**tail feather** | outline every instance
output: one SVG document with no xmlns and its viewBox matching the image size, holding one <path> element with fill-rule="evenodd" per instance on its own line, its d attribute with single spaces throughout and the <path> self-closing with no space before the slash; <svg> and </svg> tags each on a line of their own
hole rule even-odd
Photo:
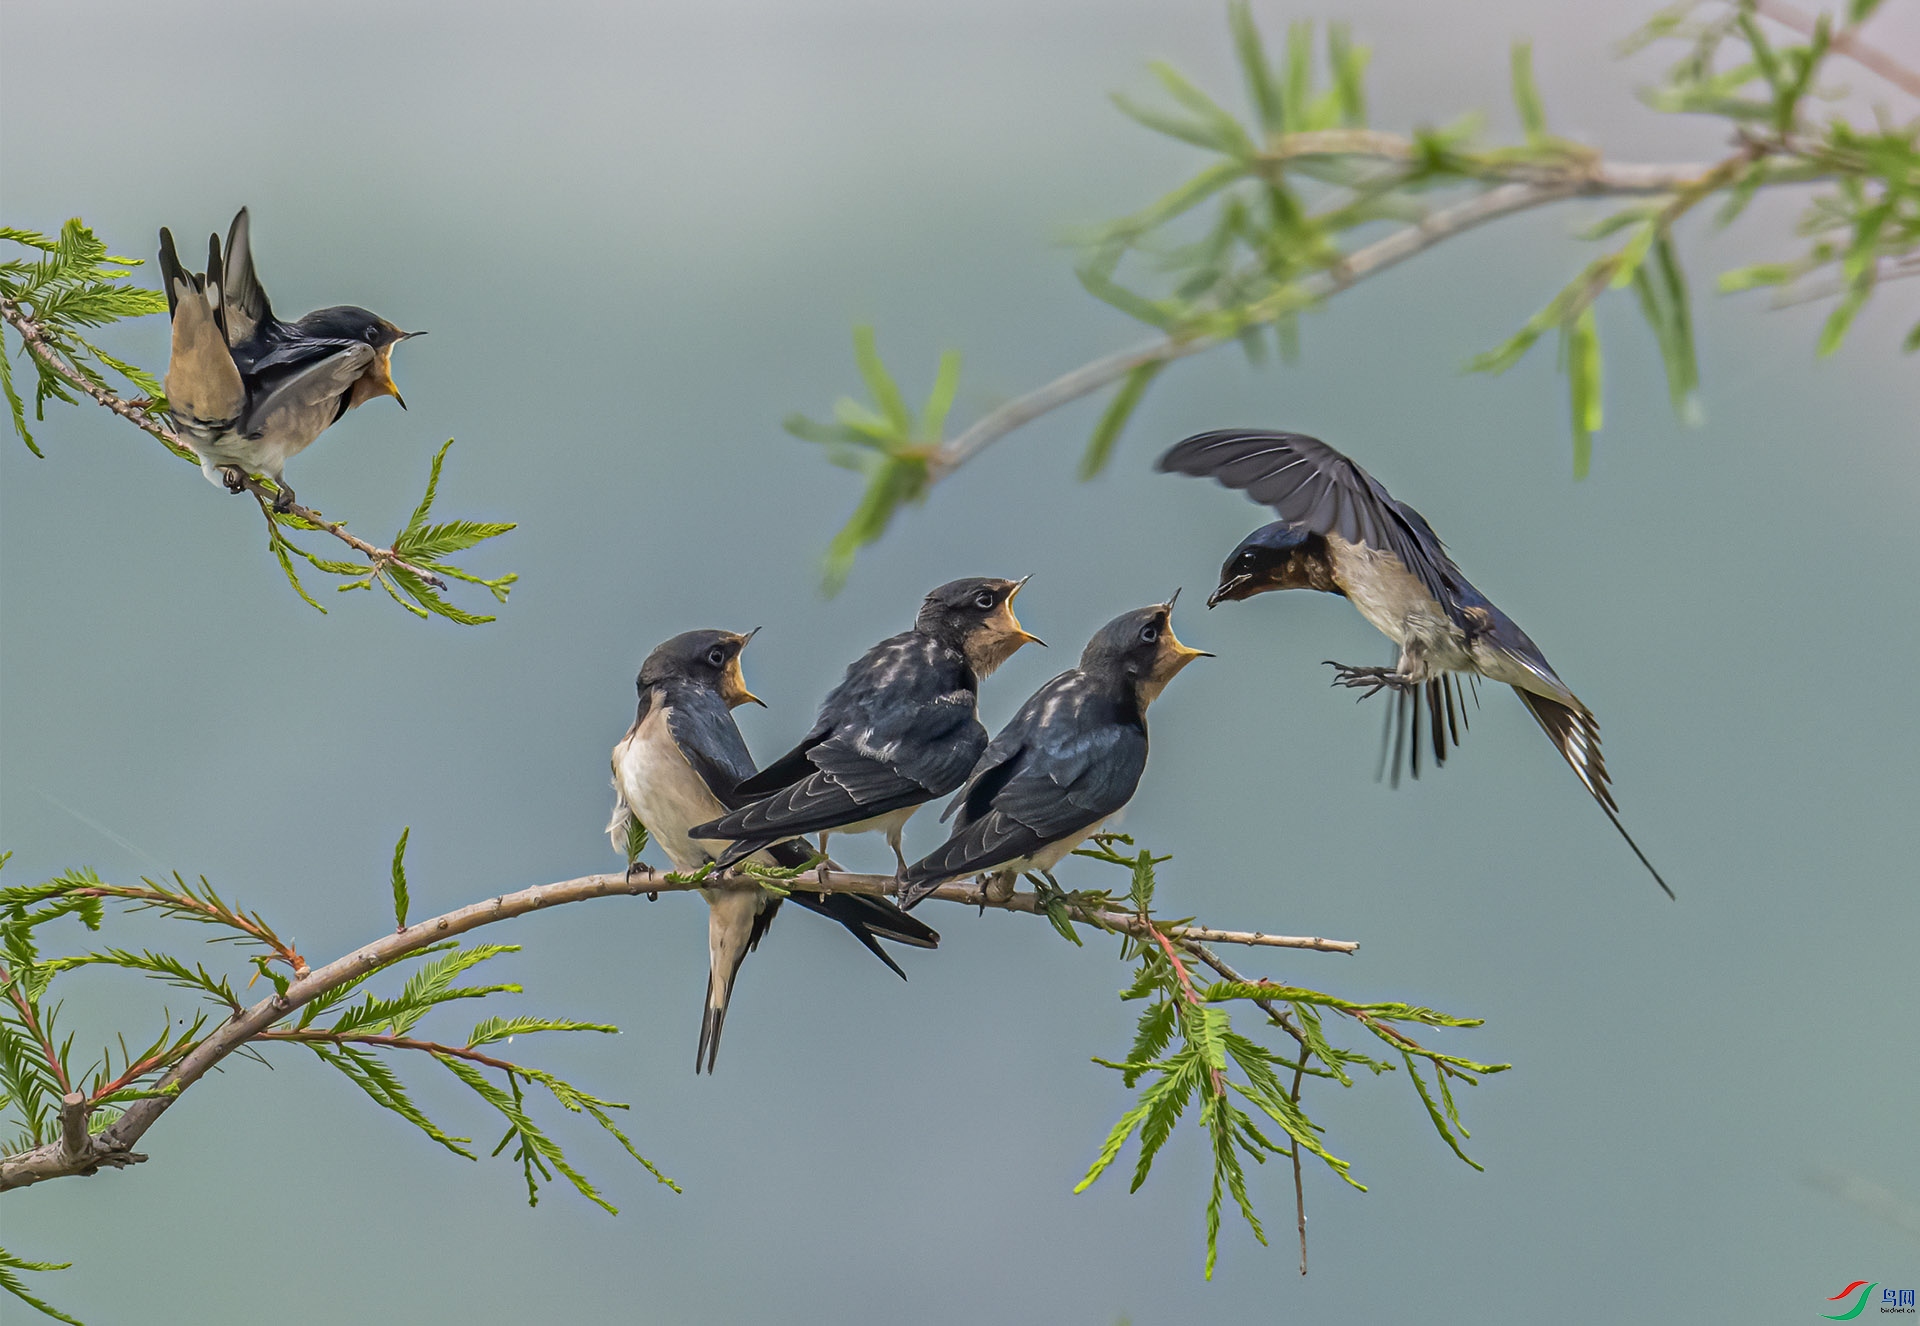
<svg viewBox="0 0 1920 1326">
<path fill-rule="evenodd" d="M 220 312 L 217 283 L 210 289 L 211 278 L 192 273 L 181 266 L 170 231 L 161 230 L 160 267 L 167 291 L 172 319 L 170 356 L 165 385 L 169 408 L 176 425 L 189 439 L 217 434 L 233 426 L 245 407 L 246 389 L 226 343 Z M 214 274 L 218 272 L 218 240 L 215 236 L 209 245 Z"/>
<path fill-rule="evenodd" d="M 1620 819 L 1617 805 L 1610 791 L 1609 778 L 1601 752 L 1598 722 L 1593 714 L 1577 702 L 1569 704 L 1516 687 L 1515 691 L 1642 864 L 1669 898 L 1677 896 L 1629 833 Z"/>
<path fill-rule="evenodd" d="M 712 1073 L 734 983 L 746 955 L 764 934 L 770 918 L 763 913 L 761 891 L 729 889 L 708 893 L 710 966 L 702 1021 L 696 1055 L 696 1072 Z"/>
</svg>

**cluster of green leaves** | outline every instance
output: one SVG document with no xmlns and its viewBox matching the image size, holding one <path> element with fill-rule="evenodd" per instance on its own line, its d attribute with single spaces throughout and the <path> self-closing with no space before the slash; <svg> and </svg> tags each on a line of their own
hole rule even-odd
<svg viewBox="0 0 1920 1326">
<path fill-rule="evenodd" d="M 1781 149 L 1754 160 L 1729 183 L 1719 222 L 1730 222 L 1765 184 L 1831 181 L 1812 196 L 1797 229 L 1812 242 L 1797 259 L 1751 265 L 1721 274 L 1718 285 L 1725 293 L 1771 286 L 1781 291 L 1782 302 L 1831 297 L 1835 303 L 1821 330 L 1816 351 L 1826 357 L 1839 348 L 1858 313 L 1882 281 L 1920 275 L 1920 118 L 1898 125 L 1882 110 L 1870 126 L 1835 112 L 1819 82 L 1833 53 L 1834 18 L 1822 13 L 1804 42 L 1779 44 L 1770 40 L 1747 3 L 1697 21 L 1698 2 L 1666 9 L 1628 41 L 1630 50 L 1661 40 L 1683 41 L 1687 48 L 1662 85 L 1647 92 L 1649 103 L 1664 111 L 1720 116 L 1736 123 L 1747 140 Z M 1842 31 L 1855 28 L 1878 10 L 1881 0 L 1848 0 Z M 1906 352 L 1920 351 L 1920 323 L 1913 325 L 1902 343 Z"/>
<path fill-rule="evenodd" d="M 18 228 L 0 226 L 0 239 L 24 247 L 31 256 L 0 258 L 0 297 L 28 314 L 42 328 L 50 345 L 78 372 L 101 390 L 113 390 L 107 371 L 119 375 L 146 396 L 154 413 L 166 407 L 161 385 L 153 375 L 98 348 L 82 332 L 122 320 L 167 311 L 165 294 L 128 284 L 128 277 L 144 260 L 110 255 L 105 244 L 76 217 L 66 222 L 57 238 Z M 36 373 L 33 395 L 34 418 L 43 422 L 48 399 L 76 403 L 74 388 L 48 365 L 26 353 L 23 345 L 21 351 Z M 25 403 L 15 385 L 4 336 L 0 334 L 0 390 L 4 391 L 17 434 L 36 456 L 42 455 L 28 427 Z M 192 455 L 177 447 L 176 454 Z"/>
<path fill-rule="evenodd" d="M 1435 190 L 1470 199 L 1502 185 L 1535 185 L 1553 198 L 1634 190 L 1595 182 L 1596 150 L 1551 133 L 1526 43 L 1513 47 L 1510 90 L 1522 133 L 1518 142 L 1490 143 L 1477 113 L 1403 135 L 1371 129 L 1365 76 L 1370 54 L 1336 24 L 1318 42 L 1311 23 L 1294 22 L 1276 59 L 1243 0 L 1234 0 L 1228 18 L 1248 110 L 1239 116 L 1168 64 L 1150 66 L 1165 98 L 1149 102 L 1116 94 L 1117 107 L 1143 126 L 1210 154 L 1198 172 L 1142 209 L 1086 232 L 1077 275 L 1089 293 L 1164 334 L 1164 341 L 1130 357 L 1080 459 L 1081 478 L 1099 474 L 1148 388 L 1171 360 L 1213 345 L 1238 342 L 1253 362 L 1299 355 L 1299 316 L 1353 283 L 1355 256 L 1388 232 L 1429 219 Z M 1618 243 L 1588 264 L 1506 343 L 1470 361 L 1473 370 L 1502 373 L 1551 331 L 1568 381 L 1574 475 L 1585 476 L 1603 416 L 1602 350 L 1593 305 L 1607 290 L 1631 290 L 1664 363 L 1672 404 L 1682 420 L 1697 421 L 1699 377 L 1687 283 L 1674 241 L 1674 224 L 1706 198 L 1720 198 L 1717 223 L 1727 225 L 1762 188 L 1827 180 L 1800 223 L 1811 244 L 1799 258 L 1728 271 L 1719 281 L 1723 292 L 1765 286 L 1792 288 L 1789 298 L 1838 296 L 1817 348 L 1831 354 L 1879 282 L 1920 274 L 1920 121 L 1856 124 L 1834 109 L 1821 88 L 1836 22 L 1824 15 L 1807 41 L 1770 40 L 1749 0 L 1687 0 L 1663 12 L 1625 44 L 1629 52 L 1656 40 L 1685 40 L 1688 53 L 1643 98 L 1663 112 L 1715 115 L 1729 121 L 1739 147 L 1717 167 L 1604 218 L 1584 238 Z M 873 464 L 859 511 L 835 540 L 838 575 L 854 551 L 879 537 L 902 502 L 925 496 L 930 457 L 924 432 L 899 470 Z M 1879 0 L 1847 0 L 1844 29 L 1867 19 Z M 1906 338 L 1907 350 L 1920 348 L 1919 324 Z M 1019 424 L 1051 407 L 1016 411 Z M 869 381 L 885 373 L 862 362 Z"/>
<path fill-rule="evenodd" d="M 32 256 L 0 260 L 0 298 L 35 324 L 48 349 L 116 404 L 128 407 L 139 422 L 175 455 L 198 466 L 199 458 L 166 429 L 163 385 L 153 374 L 114 357 L 88 340 L 82 331 L 167 310 L 165 294 L 126 284 L 129 275 L 143 260 L 109 255 L 104 244 L 77 218 L 67 221 L 57 239 L 17 228 L 0 228 L 0 239 L 22 246 Z M 445 560 L 515 528 L 514 524 L 460 520 L 428 524 L 449 442 L 434 457 L 425 496 L 388 551 L 407 565 L 379 556 L 350 561 L 324 558 L 292 541 L 288 532 L 322 532 L 323 526 L 292 512 L 277 512 L 262 500 L 270 548 L 296 595 L 320 612 L 327 611 L 303 586 L 293 564 L 297 557 L 324 574 L 341 578 L 340 591 L 378 587 L 416 617 L 438 616 L 466 626 L 495 621 L 494 617 L 466 612 L 441 596 L 445 578 L 483 586 L 503 604 L 518 576 L 481 577 Z M 76 388 L 22 341 L 17 353 L 35 369 L 34 415 L 42 421 L 47 399 L 78 403 Z M 25 403 L 15 386 L 5 333 L 0 331 L 0 376 L 16 432 L 36 456 L 43 455 L 28 428 Z M 106 374 L 109 369 L 134 385 L 144 396 L 130 403 L 120 400 Z M 420 571 L 442 579 L 439 587 L 420 575 Z M 270 494 L 276 491 L 270 479 L 259 482 Z"/>
<path fill-rule="evenodd" d="M 855 513 L 829 543 L 824 573 L 830 591 L 841 587 L 860 548 L 879 539 L 902 504 L 923 500 L 930 483 L 930 463 L 938 448 L 958 383 L 960 356 L 955 350 L 943 353 L 926 405 L 916 416 L 877 352 L 872 326 L 856 326 L 853 337 L 856 360 L 873 402 L 870 406 L 845 396 L 835 403 L 833 423 L 818 422 L 796 412 L 783 424 L 792 435 L 822 445 L 831 463 L 866 475 L 868 489 Z"/>
<path fill-rule="evenodd" d="M 338 591 L 369 590 L 378 585 L 399 605 L 420 618 L 436 615 L 466 626 L 494 622 L 494 616 L 472 614 L 451 604 L 415 571 L 381 557 L 354 561 L 323 558 L 292 542 L 285 531 L 318 531 L 321 527 L 293 513 L 276 511 L 265 502 L 260 505 L 268 524 L 269 546 L 297 595 L 320 613 L 328 611 L 303 587 L 292 561 L 296 556 L 323 573 L 344 579 Z M 483 586 L 503 604 L 518 576 L 514 573 L 486 579 L 446 561 L 447 557 L 517 528 L 513 523 L 460 520 L 428 524 L 444 460 L 453 443 L 450 438 L 433 457 L 426 491 L 405 526 L 397 533 L 389 551 L 410 565 L 433 574 Z"/>
<path fill-rule="evenodd" d="M 206 1034 L 246 1008 L 229 974 L 171 953 L 104 946 L 61 956 L 43 956 L 41 930 L 68 916 L 92 932 L 101 929 L 104 901 L 215 929 L 209 942 L 239 944 L 252 982 L 264 977 L 282 997 L 309 971 L 296 949 L 257 914 L 228 904 L 204 879 L 115 885 L 86 870 L 73 870 L 40 884 L 0 887 L 0 1117 L 16 1131 L 4 1147 L 13 1156 L 57 1139 L 61 1096 L 76 1090 L 84 1092 L 94 1133 L 112 1126 L 129 1102 L 177 1090 L 166 1074 L 202 1044 Z M 409 1055 L 437 1062 L 505 1126 L 492 1155 L 506 1153 L 521 1169 L 530 1204 L 538 1204 L 541 1185 L 559 1177 L 609 1213 L 616 1209 L 575 1165 L 534 1113 L 529 1092 L 540 1091 L 566 1111 L 590 1118 L 659 1183 L 680 1190 L 635 1148 L 612 1114 L 628 1108 L 537 1067 L 498 1057 L 516 1037 L 546 1032 L 618 1032 L 611 1024 L 529 1015 L 490 1014 L 453 1039 L 426 1037 L 421 1022 L 459 1002 L 521 993 L 515 982 L 463 984 L 466 974 L 519 948 L 448 940 L 413 951 L 332 987 L 259 1033 L 239 1052 L 258 1059 L 274 1044 L 302 1045 L 375 1102 L 454 1154 L 477 1160 L 471 1138 L 448 1133 L 417 1104 L 394 1064 Z M 57 979 L 86 966 L 132 971 L 196 995 L 213 1009 L 184 1019 L 163 1008 L 161 1033 L 143 1049 L 131 1049 L 123 1036 L 86 1065 L 74 1056 L 74 1036 L 58 1030 L 60 1003 L 51 996 Z M 406 929 L 409 904 L 403 832 L 392 859 L 392 894 L 396 926 Z M 9 1259 L 0 1251 L 0 1285 L 39 1308 L 9 1269 L 61 1269 Z M 398 990 L 379 990 L 404 971 Z"/>
<path fill-rule="evenodd" d="M 1358 1002 L 1296 986 L 1260 981 L 1195 981 L 1193 949 L 1166 931 L 1183 923 L 1156 920 L 1152 915 L 1156 868 L 1171 858 L 1132 848 L 1131 838 L 1104 836 L 1077 854 L 1124 868 L 1132 875 L 1125 905 L 1143 926 L 1157 927 L 1157 937 L 1121 932 L 1121 956 L 1136 968 L 1122 999 L 1147 1001 L 1126 1059 L 1093 1061 L 1120 1073 L 1125 1088 L 1138 1091 L 1136 1102 L 1113 1127 L 1076 1191 L 1085 1191 L 1108 1169 L 1137 1134 L 1140 1148 L 1130 1189 L 1138 1191 L 1187 1108 L 1198 1100 L 1198 1121 L 1209 1137 L 1212 1181 L 1206 1212 L 1206 1278 L 1215 1268 L 1221 1212 L 1229 1194 L 1259 1242 L 1267 1241 L 1249 1192 L 1245 1162 L 1310 1155 L 1356 1189 L 1366 1190 L 1322 1141 L 1324 1130 L 1301 1106 L 1302 1083 L 1310 1077 L 1352 1087 L 1352 1070 L 1364 1069 L 1374 1076 L 1403 1067 L 1438 1134 L 1461 1160 L 1480 1169 L 1462 1149 L 1464 1129 L 1450 1083 L 1477 1084 L 1478 1076 L 1505 1071 L 1510 1065 L 1481 1063 L 1428 1048 L 1400 1028 L 1405 1025 L 1450 1028 L 1476 1027 L 1480 1022 L 1397 1002 Z M 1334 1044 L 1324 1032 L 1327 1013 L 1351 1019 L 1387 1048 L 1385 1058 Z M 1231 1008 L 1251 1004 L 1267 1027 L 1279 1029 L 1290 1042 L 1278 1051 L 1233 1026 Z M 1068 895 L 1062 903 L 1085 902 L 1085 895 Z"/>
</svg>

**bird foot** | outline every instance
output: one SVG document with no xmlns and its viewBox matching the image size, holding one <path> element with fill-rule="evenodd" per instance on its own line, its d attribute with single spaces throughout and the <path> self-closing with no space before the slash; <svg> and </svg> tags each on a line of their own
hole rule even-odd
<svg viewBox="0 0 1920 1326">
<path fill-rule="evenodd" d="M 224 485 L 229 493 L 237 495 L 245 491 L 248 476 L 244 470 L 236 466 L 222 466 L 219 471 Z"/>
<path fill-rule="evenodd" d="M 1325 664 L 1336 668 L 1336 676 L 1333 685 L 1365 690 L 1359 698 L 1364 700 L 1384 689 L 1404 693 L 1415 690 L 1419 684 L 1416 680 L 1387 667 L 1352 667 L 1326 659 Z"/>
<path fill-rule="evenodd" d="M 290 510 L 295 501 L 295 494 L 291 488 L 282 483 L 272 504 L 274 511 L 284 514 Z"/>
</svg>

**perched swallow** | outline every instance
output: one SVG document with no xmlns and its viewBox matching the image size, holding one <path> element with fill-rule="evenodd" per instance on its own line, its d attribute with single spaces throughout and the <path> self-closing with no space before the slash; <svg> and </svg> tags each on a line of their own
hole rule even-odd
<svg viewBox="0 0 1920 1326">
<path fill-rule="evenodd" d="M 625 850 L 629 822 L 637 818 L 679 871 L 692 872 L 713 861 L 724 843 L 691 835 L 690 827 L 741 803 L 733 789 L 755 769 L 730 710 L 743 703 L 761 703 L 746 687 L 738 658 L 751 636 L 706 629 L 685 633 L 660 644 L 645 660 L 637 679 L 639 702 L 635 721 L 611 754 L 616 802 L 607 831 L 617 850 Z M 729 889 L 702 890 L 709 907 L 710 970 L 695 1068 L 712 1072 L 731 991 L 746 953 L 759 945 L 782 900 L 767 890 Z M 886 900 L 862 895 L 794 890 L 793 902 L 838 921 L 896 974 L 906 975 L 879 946 L 876 937 L 929 949 L 938 947 L 939 935 Z M 804 866 L 812 855 L 799 843 L 783 842 L 756 856 L 759 863 L 791 867 Z"/>
<path fill-rule="evenodd" d="M 165 384 L 176 434 L 198 454 L 206 478 L 238 494 L 250 473 L 264 474 L 279 487 L 276 509 L 289 509 L 294 495 L 283 479 L 284 465 L 351 408 L 386 394 L 405 406 L 391 375 L 391 352 L 397 342 L 422 333 L 406 332 L 365 309 L 349 305 L 320 309 L 290 323 L 276 319 L 254 270 L 246 208 L 232 221 L 223 261 L 218 235 L 211 236 L 207 271 L 202 275 L 182 268 L 169 230 L 160 230 L 160 268 L 172 319 L 172 351 Z"/>
<path fill-rule="evenodd" d="M 900 844 L 905 824 L 919 807 L 958 788 L 988 742 L 977 714 L 977 685 L 1033 636 L 1020 626 L 1011 604 L 1026 580 L 970 578 L 944 584 L 927 595 L 913 629 L 882 641 L 849 666 L 841 683 L 825 699 L 814 727 L 790 753 L 739 785 L 739 793 L 756 801 L 693 830 L 700 836 L 735 840 L 719 859 L 723 866 L 785 838 L 818 833 L 823 860 L 828 834 L 875 831 L 885 833 L 901 871 L 907 866 Z"/>
<path fill-rule="evenodd" d="M 1366 697 L 1389 688 L 1412 719 L 1405 731 L 1417 777 L 1424 697 L 1434 759 L 1441 764 L 1461 729 L 1457 675 L 1509 684 L 1667 896 L 1674 893 L 1625 829 L 1609 787 L 1596 718 L 1569 689 L 1522 630 L 1466 580 L 1426 521 L 1353 461 L 1315 438 L 1283 432 L 1224 430 L 1191 436 L 1168 451 L 1158 462 L 1159 470 L 1213 478 L 1272 508 L 1283 518 L 1250 534 L 1226 560 L 1208 606 L 1273 590 L 1307 588 L 1343 595 L 1401 651 L 1394 668 L 1336 666 L 1338 684 L 1365 689 Z M 1395 717 L 1395 773 L 1402 734 Z"/>
<path fill-rule="evenodd" d="M 1050 869 L 1127 804 L 1137 788 L 1148 754 L 1146 708 L 1193 658 L 1212 656 L 1180 643 L 1169 621 L 1174 599 L 1118 616 L 1091 639 L 1077 666 L 1043 685 L 993 740 L 946 814 L 959 813 L 947 843 L 904 871 L 901 905 L 909 909 L 947 880 L 992 871 L 1008 881 L 1017 873 L 1036 870 L 1052 884 Z"/>
</svg>

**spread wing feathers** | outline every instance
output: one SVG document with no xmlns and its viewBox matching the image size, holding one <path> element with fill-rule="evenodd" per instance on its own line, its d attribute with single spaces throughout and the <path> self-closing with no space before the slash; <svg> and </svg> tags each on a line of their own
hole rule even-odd
<svg viewBox="0 0 1920 1326">
<path fill-rule="evenodd" d="M 1439 539 L 1419 513 L 1395 500 L 1379 482 L 1352 460 L 1317 439 L 1299 434 L 1257 430 L 1224 430 L 1191 436 L 1170 449 L 1158 462 L 1159 470 L 1212 478 L 1274 509 L 1282 518 L 1322 535 L 1335 534 L 1346 541 L 1393 554 L 1457 620 L 1460 614 L 1451 585 L 1459 576 Z"/>
<path fill-rule="evenodd" d="M 337 405 L 344 408 L 345 394 L 374 360 L 375 350 L 364 342 L 330 341 L 296 346 L 300 354 L 276 352 L 255 363 L 257 383 L 251 405 L 239 428 L 249 436 L 260 433 L 274 416 L 283 411 L 309 412 Z M 332 423 L 342 410 L 332 408 L 322 427 Z"/>
<path fill-rule="evenodd" d="M 221 291 L 229 345 L 236 346 L 252 339 L 261 324 L 272 324 L 273 317 L 267 296 L 257 278 L 250 249 L 250 223 L 247 208 L 242 208 L 235 217 L 228 235 Z"/>
</svg>

